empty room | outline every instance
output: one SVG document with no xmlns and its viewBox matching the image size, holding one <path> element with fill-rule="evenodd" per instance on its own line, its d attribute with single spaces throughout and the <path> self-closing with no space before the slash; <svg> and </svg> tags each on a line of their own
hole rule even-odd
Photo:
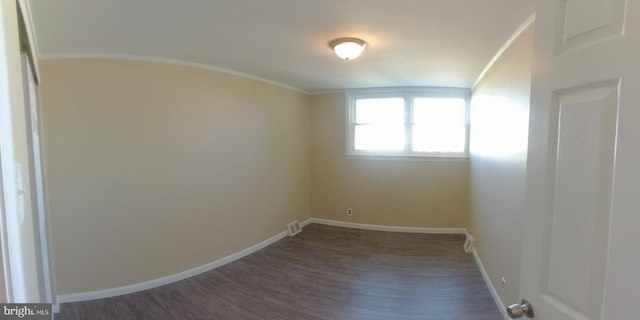
<svg viewBox="0 0 640 320">
<path fill-rule="evenodd" d="M 6 317 L 29 318 L 28 311 L 59 320 L 94 319 L 406 319 L 634 319 L 630 298 L 640 295 L 640 233 L 640 169 L 640 130 L 640 0 L 435 0 L 431 1 L 183 0 L 3 0 L 0 15 L 0 129 L 2 274 L 0 301 Z"/>
</svg>

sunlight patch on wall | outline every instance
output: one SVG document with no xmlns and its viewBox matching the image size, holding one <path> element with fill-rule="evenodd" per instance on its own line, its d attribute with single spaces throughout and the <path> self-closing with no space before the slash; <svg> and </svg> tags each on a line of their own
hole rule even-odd
<svg viewBox="0 0 640 320">
<path fill-rule="evenodd" d="M 510 157 L 525 152 L 528 145 L 528 110 L 521 105 L 504 97 L 485 95 L 475 97 L 472 101 L 470 119 L 471 117 L 471 131 L 470 154 L 486 157 Z"/>
</svg>

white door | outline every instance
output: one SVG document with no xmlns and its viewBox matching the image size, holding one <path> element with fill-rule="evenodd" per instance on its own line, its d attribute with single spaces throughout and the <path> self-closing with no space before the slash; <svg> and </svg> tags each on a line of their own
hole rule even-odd
<svg viewBox="0 0 640 320">
<path fill-rule="evenodd" d="M 637 300 L 640 295 L 640 163 L 640 0 L 540 0 L 536 11 L 534 55 L 527 178 L 527 213 L 522 227 L 524 234 L 522 254 L 521 297 L 530 301 L 536 318 L 546 320 L 579 319 L 640 319 L 640 311 Z"/>
</svg>

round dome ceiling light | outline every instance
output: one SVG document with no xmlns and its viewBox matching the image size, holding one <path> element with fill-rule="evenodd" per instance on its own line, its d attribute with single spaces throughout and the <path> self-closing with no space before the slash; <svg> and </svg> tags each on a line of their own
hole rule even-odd
<svg viewBox="0 0 640 320">
<path fill-rule="evenodd" d="M 340 38 L 334 40 L 329 43 L 329 46 L 333 49 L 337 56 L 345 60 L 351 60 L 357 58 L 364 50 L 368 44 L 364 40 L 356 38 Z"/>
</svg>

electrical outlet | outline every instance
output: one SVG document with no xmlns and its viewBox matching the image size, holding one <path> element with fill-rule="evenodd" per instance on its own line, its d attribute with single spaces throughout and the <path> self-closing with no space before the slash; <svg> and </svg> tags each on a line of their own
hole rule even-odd
<svg viewBox="0 0 640 320">
<path fill-rule="evenodd" d="M 353 214 L 353 209 L 349 208 L 347 210 L 347 214 L 348 216 L 352 216 Z"/>
<path fill-rule="evenodd" d="M 504 277 L 501 277 L 501 291 L 504 292 L 505 290 L 506 285 L 506 281 Z"/>
</svg>

